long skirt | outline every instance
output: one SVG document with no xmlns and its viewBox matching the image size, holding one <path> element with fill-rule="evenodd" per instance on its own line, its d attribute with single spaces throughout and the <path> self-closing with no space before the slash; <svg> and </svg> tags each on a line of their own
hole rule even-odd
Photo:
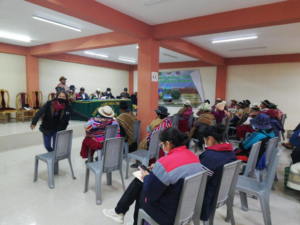
<svg viewBox="0 0 300 225">
<path fill-rule="evenodd" d="M 254 131 L 254 130 L 251 126 L 247 125 L 243 125 L 238 127 L 237 128 L 236 136 L 239 138 L 244 138 L 245 140 L 246 133 L 253 133 Z"/>
<path fill-rule="evenodd" d="M 191 131 L 190 130 L 188 123 L 188 121 L 186 120 L 179 120 L 178 124 L 178 128 L 182 133 L 187 132 Z"/>
<path fill-rule="evenodd" d="M 88 150 L 90 147 L 91 151 L 91 156 L 93 156 L 96 150 L 102 149 L 102 147 L 103 143 L 96 142 L 96 141 L 91 138 L 87 137 L 86 136 L 82 143 L 82 146 L 80 154 L 83 159 L 88 158 Z"/>
</svg>

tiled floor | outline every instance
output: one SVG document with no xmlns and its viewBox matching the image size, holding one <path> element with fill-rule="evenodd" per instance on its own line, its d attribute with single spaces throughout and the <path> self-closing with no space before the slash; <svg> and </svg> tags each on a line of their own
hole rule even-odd
<svg viewBox="0 0 300 225">
<path fill-rule="evenodd" d="M 72 179 L 67 161 L 60 162 L 60 174 L 55 177 L 55 189 L 49 189 L 47 183 L 47 171 L 46 164 L 42 162 L 39 163 L 39 173 L 37 182 L 33 184 L 34 156 L 37 154 L 44 153 L 45 150 L 42 145 L 38 146 L 23 148 L 0 153 L 0 225 L 79 225 L 83 224 L 96 225 L 113 225 L 114 223 L 102 215 L 102 208 L 113 208 L 116 204 L 123 192 L 118 172 L 113 173 L 113 179 L 112 186 L 106 186 L 104 177 L 102 187 L 102 199 L 103 203 L 99 206 L 95 204 L 95 197 L 94 176 L 91 172 L 90 181 L 90 189 L 87 193 L 83 193 L 84 186 L 85 170 L 84 160 L 79 157 L 79 154 L 82 138 L 75 138 L 73 141 L 72 159 L 76 180 Z M 289 157 L 290 151 L 284 149 L 278 168 L 278 174 L 279 180 L 276 184 L 276 191 L 272 192 L 270 200 L 273 224 L 278 225 L 295 225 L 300 224 L 300 215 L 299 192 L 287 190 L 283 189 L 283 173 L 284 169 L 289 163 Z M 264 224 L 259 201 L 253 199 L 249 199 L 249 212 L 245 212 L 240 209 L 240 203 L 239 196 L 236 194 L 234 209 L 236 224 L 250 225 L 254 225 Z M 224 221 L 226 211 L 226 207 L 224 206 L 216 211 L 215 224 L 229 224 Z M 125 224 L 132 220 L 133 207 L 132 206 L 125 218 Z M 132 174 L 127 181 L 125 180 L 126 187 L 133 178 Z M 130 172 L 134 171 L 132 168 Z"/>
</svg>

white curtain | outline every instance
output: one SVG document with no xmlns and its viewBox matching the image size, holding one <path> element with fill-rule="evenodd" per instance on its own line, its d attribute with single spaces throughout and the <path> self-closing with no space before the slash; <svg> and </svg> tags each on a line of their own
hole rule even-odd
<svg viewBox="0 0 300 225">
<path fill-rule="evenodd" d="M 200 96 L 202 101 L 203 102 L 205 98 L 203 90 L 202 83 L 201 79 L 200 70 L 197 70 L 193 71 L 190 75 L 193 81 Z"/>
</svg>

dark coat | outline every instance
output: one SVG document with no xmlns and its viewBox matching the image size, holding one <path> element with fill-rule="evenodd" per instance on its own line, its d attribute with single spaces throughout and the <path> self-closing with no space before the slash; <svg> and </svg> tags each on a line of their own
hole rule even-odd
<svg viewBox="0 0 300 225">
<path fill-rule="evenodd" d="M 79 100 L 89 100 L 90 99 L 87 93 L 81 94 L 79 91 L 78 96 L 79 94 L 78 99 Z M 85 97 L 85 99 L 83 99 L 83 94 Z"/>
</svg>

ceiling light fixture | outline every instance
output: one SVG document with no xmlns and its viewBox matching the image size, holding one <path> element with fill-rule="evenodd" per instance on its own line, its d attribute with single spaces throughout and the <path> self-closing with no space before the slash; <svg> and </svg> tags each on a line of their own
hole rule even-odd
<svg viewBox="0 0 300 225">
<path fill-rule="evenodd" d="M 91 52 L 84 51 L 86 52 L 83 53 L 87 54 L 101 57 L 107 58 L 109 56 L 105 55 L 99 54 Z"/>
<path fill-rule="evenodd" d="M 248 48 L 234 49 L 228 51 L 238 51 L 253 50 L 265 49 L 268 47 L 264 46 L 261 46 L 263 47 L 258 47 Z"/>
<path fill-rule="evenodd" d="M 133 60 L 124 58 L 117 58 L 120 60 L 124 61 L 131 62 L 135 63 L 137 61 Z"/>
<path fill-rule="evenodd" d="M 136 48 L 138 49 L 139 47 L 137 44 Z"/>
<path fill-rule="evenodd" d="M 56 25 L 70 29 L 80 32 L 81 32 L 81 30 L 75 27 L 67 25 L 62 23 L 47 19 L 37 16 L 32 16 L 32 18 L 42 21 Z"/>
<path fill-rule="evenodd" d="M 29 42 L 31 41 L 29 37 L 18 35 L 12 34 L 10 33 L 0 32 L 0 38 L 4 38 L 20 41 L 25 42 Z"/>
<path fill-rule="evenodd" d="M 163 54 L 163 55 L 177 59 L 179 58 L 175 56 L 174 56 L 164 53 Z"/>
<path fill-rule="evenodd" d="M 144 6 L 146 6 L 159 3 L 167 1 L 170 1 L 168 0 L 148 0 L 150 1 L 146 1 L 141 4 Z"/>
<path fill-rule="evenodd" d="M 237 41 L 247 40 L 259 38 L 256 36 L 249 36 L 249 37 L 233 38 L 229 39 L 217 40 L 212 41 L 213 44 L 216 43 L 230 42 Z"/>
</svg>

